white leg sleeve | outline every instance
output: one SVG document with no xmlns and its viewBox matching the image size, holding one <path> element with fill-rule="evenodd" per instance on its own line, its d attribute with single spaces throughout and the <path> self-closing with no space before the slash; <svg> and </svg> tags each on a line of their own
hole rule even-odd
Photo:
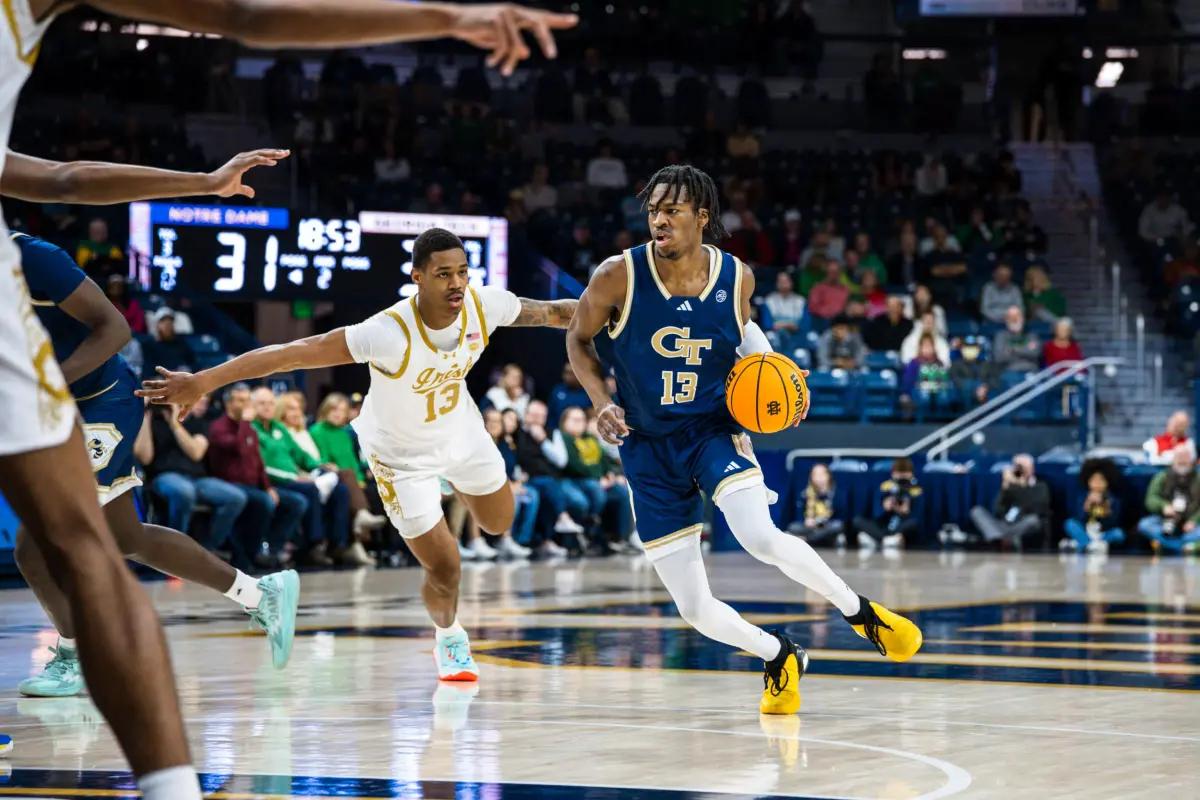
<svg viewBox="0 0 1200 800">
<path fill-rule="evenodd" d="M 777 567 L 793 580 L 821 594 L 847 616 L 855 615 L 860 609 L 859 597 L 824 561 L 814 549 L 803 540 L 785 533 L 777 528 L 770 516 L 765 486 L 760 484 L 736 489 L 721 496 L 717 503 L 735 537 L 750 555 L 763 562 Z"/>
<path fill-rule="evenodd" d="M 753 653 L 765 661 L 775 658 L 780 652 L 780 643 L 777 638 L 742 618 L 733 608 L 712 596 L 700 548 L 699 537 L 690 537 L 687 546 L 653 561 L 653 566 L 676 605 L 683 619 L 703 635 L 731 646 Z"/>
</svg>

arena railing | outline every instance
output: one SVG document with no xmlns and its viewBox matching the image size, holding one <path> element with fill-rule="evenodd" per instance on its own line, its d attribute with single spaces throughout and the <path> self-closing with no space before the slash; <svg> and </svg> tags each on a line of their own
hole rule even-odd
<svg viewBox="0 0 1200 800">
<path fill-rule="evenodd" d="M 1096 356 L 1078 361 L 1065 361 L 1027 375 L 1024 381 L 1013 386 L 904 448 L 802 448 L 789 451 L 786 464 L 790 470 L 796 458 L 887 458 L 910 457 L 928 449 L 927 458 L 941 457 L 946 460 L 950 448 L 1076 376 L 1083 375 L 1087 383 L 1087 405 L 1081 420 L 1081 443 L 1086 449 L 1095 445 L 1095 368 L 1115 369 L 1124 363 L 1124 359 L 1108 356 Z"/>
</svg>

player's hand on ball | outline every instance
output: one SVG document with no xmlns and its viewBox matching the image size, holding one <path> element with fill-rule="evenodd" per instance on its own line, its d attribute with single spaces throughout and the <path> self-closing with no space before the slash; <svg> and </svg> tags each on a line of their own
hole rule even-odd
<svg viewBox="0 0 1200 800">
<path fill-rule="evenodd" d="M 209 174 L 212 185 L 211 194 L 223 197 L 238 195 L 254 199 L 256 193 L 253 188 L 243 183 L 243 177 L 249 170 L 259 166 L 275 166 L 278 162 L 290 155 L 290 150 L 272 149 L 259 149 L 238 154 L 221 167 Z"/>
<path fill-rule="evenodd" d="M 185 372 L 175 372 L 159 366 L 155 369 L 162 378 L 143 380 L 142 389 L 135 391 L 135 395 L 148 399 L 154 405 L 168 405 L 177 407 L 176 419 L 182 421 L 203 392 L 195 375 Z"/>
<path fill-rule="evenodd" d="M 795 421 L 793 422 L 792 427 L 798 426 L 801 421 L 805 420 L 809 411 L 811 403 L 811 392 L 804 392 L 803 404 L 800 412 Z M 801 369 L 800 374 L 802 378 L 806 379 L 810 373 L 810 370 Z"/>
<path fill-rule="evenodd" d="M 553 31 L 573 28 L 579 20 L 576 15 L 549 12 L 506 3 L 497 4 L 465 5 L 456 7 L 458 16 L 452 27 L 452 36 L 491 52 L 486 60 L 489 67 L 498 67 L 503 75 L 510 76 L 517 64 L 530 56 L 531 52 L 524 40 L 524 31 L 531 30 L 546 58 L 555 58 L 557 54 Z"/>
<path fill-rule="evenodd" d="M 631 430 L 625 422 L 625 414 L 624 409 L 614 403 L 608 403 L 599 413 L 597 417 L 597 426 L 598 432 L 602 439 L 611 444 L 619 445 Z"/>
</svg>

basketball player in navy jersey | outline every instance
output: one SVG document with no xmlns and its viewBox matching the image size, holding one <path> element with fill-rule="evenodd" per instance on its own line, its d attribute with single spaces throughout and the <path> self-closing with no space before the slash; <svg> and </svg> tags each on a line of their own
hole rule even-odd
<svg viewBox="0 0 1200 800">
<path fill-rule="evenodd" d="M 654 240 L 602 262 L 581 298 L 566 339 L 570 362 L 598 412 L 598 429 L 604 439 L 619 446 L 645 551 L 684 619 L 704 635 L 758 655 L 765 663 L 760 713 L 795 714 L 800 704 L 798 685 L 808 660 L 805 651 L 781 633 L 769 633 L 751 624 L 711 594 L 701 554 L 702 492 L 719 507 L 737 540 L 752 555 L 827 598 L 857 632 L 893 661 L 905 661 L 918 651 L 923 637 L 913 622 L 853 592 L 805 541 L 779 531 L 769 515 L 768 490 L 745 437 L 725 408 L 724 379 L 739 357 L 771 350 L 765 336 L 749 316 L 754 273 L 733 256 L 703 242 L 703 234 L 724 238 L 716 187 L 707 173 L 688 165 L 659 169 L 642 192 Z M 595 340 L 604 331 L 600 345 L 616 376 L 617 396 L 610 396 Z"/>
</svg>

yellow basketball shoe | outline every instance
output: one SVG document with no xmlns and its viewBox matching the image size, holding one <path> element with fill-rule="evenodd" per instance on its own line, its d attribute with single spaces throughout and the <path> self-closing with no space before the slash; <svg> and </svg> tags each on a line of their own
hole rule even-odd
<svg viewBox="0 0 1200 800">
<path fill-rule="evenodd" d="M 801 703 L 799 684 L 807 668 L 809 660 L 808 653 L 785 636 L 777 632 L 773 634 L 781 641 L 781 651 L 776 658 L 764 664 L 764 688 L 760 704 L 760 714 L 782 715 L 794 714 L 799 711 Z"/>
<path fill-rule="evenodd" d="M 865 638 L 873 644 L 880 654 L 896 662 L 905 662 L 917 653 L 923 642 L 923 636 L 919 627 L 906 618 L 889 610 L 880 604 L 871 601 L 860 595 L 861 607 L 857 614 L 845 618 L 859 636 Z"/>
</svg>

